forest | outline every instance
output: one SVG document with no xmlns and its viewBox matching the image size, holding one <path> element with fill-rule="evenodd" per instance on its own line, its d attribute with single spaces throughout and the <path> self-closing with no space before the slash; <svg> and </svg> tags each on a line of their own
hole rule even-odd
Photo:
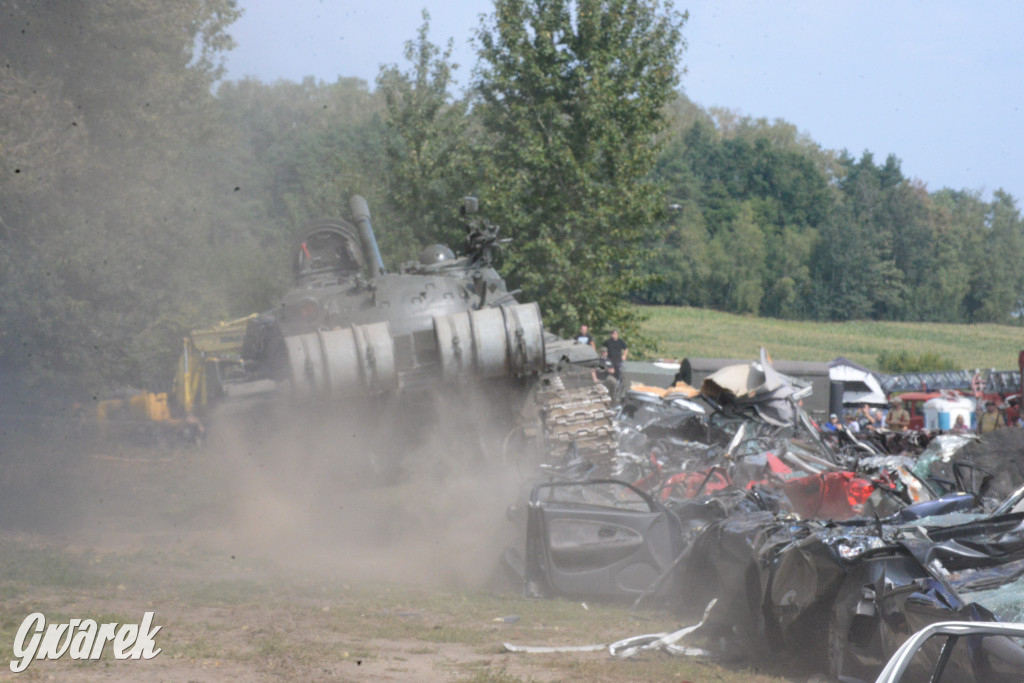
<svg viewBox="0 0 1024 683">
<path fill-rule="evenodd" d="M 1024 227 L 1015 197 L 997 190 L 990 201 L 955 187 L 928 191 L 924 179 L 906 178 L 895 154 L 822 149 L 792 122 L 741 117 L 726 109 L 705 109 L 687 99 L 685 85 L 686 15 L 657 0 L 497 0 L 475 36 L 478 60 L 466 89 L 454 88 L 451 43 L 433 43 L 426 11 L 419 34 L 409 37 L 404 63 L 383 67 L 374 83 L 343 77 L 334 81 L 225 81 L 223 63 L 240 10 L 234 0 L 124 0 L 112 3 L 8 0 L 0 27 L 0 376 L 6 387 L 62 386 L 68 392 L 97 392 L 119 387 L 168 388 L 183 335 L 193 328 L 267 309 L 290 284 L 289 242 L 311 219 L 346 215 L 350 194 L 366 196 L 386 265 L 394 267 L 436 241 L 461 248 L 460 199 L 478 196 L 482 213 L 512 239 L 499 258 L 499 268 L 523 299 L 540 301 L 548 329 L 567 334 L 583 321 L 599 332 L 614 326 L 637 332 L 641 304 L 682 305 L 789 320 L 867 320 L 1018 324 L 1024 301 Z"/>
</svg>

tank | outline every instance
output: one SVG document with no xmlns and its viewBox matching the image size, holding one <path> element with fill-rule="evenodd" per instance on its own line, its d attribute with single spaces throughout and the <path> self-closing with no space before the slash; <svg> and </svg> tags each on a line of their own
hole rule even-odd
<svg viewBox="0 0 1024 683">
<path fill-rule="evenodd" d="M 588 366 L 597 356 L 588 345 L 578 345 L 545 332 L 538 304 L 519 302 L 493 267 L 494 252 L 507 240 L 499 239 L 499 228 L 478 216 L 476 199 L 467 197 L 462 207 L 466 236 L 462 255 L 443 245 L 429 245 L 420 251 L 418 259 L 401 265 L 394 273 L 384 269 L 366 201 L 357 195 L 350 200 L 351 219 L 319 220 L 300 234 L 292 249 L 294 285 L 277 306 L 253 319 L 247 328 L 242 354 L 244 361 L 275 381 L 279 392 L 294 403 L 310 405 L 351 404 L 354 399 L 385 401 L 390 397 L 417 397 L 429 392 L 440 392 L 446 400 L 471 389 L 488 388 L 487 400 L 503 403 L 497 408 L 509 416 L 519 415 L 524 432 L 537 431 L 526 424 L 537 417 L 549 451 L 573 447 L 589 453 L 608 453 L 614 450 L 611 404 L 605 387 L 593 381 Z"/>
<path fill-rule="evenodd" d="M 295 398 L 339 397 L 421 389 L 442 382 L 457 382 L 469 379 L 522 379 L 542 372 L 545 364 L 544 335 L 538 305 L 517 303 L 491 265 L 491 252 L 497 242 L 497 230 L 480 221 L 472 222 L 467 237 L 467 253 L 458 259 L 449 248 L 435 244 L 422 250 L 418 262 L 404 264 L 397 273 L 384 270 L 365 200 L 357 195 L 350 201 L 354 225 L 342 220 L 319 221 L 303 233 L 294 251 L 295 287 L 268 317 L 256 323 L 269 327 L 267 335 L 279 337 L 268 347 L 276 379 L 285 381 Z"/>
</svg>

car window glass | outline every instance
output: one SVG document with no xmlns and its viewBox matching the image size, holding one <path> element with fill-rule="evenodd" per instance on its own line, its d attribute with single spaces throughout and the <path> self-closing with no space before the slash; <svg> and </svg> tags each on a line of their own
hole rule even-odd
<svg viewBox="0 0 1024 683">
<path fill-rule="evenodd" d="M 573 503 L 642 511 L 650 511 L 650 505 L 637 491 L 618 483 L 589 483 L 584 484 L 548 487 L 541 490 L 539 498 L 542 502 Z"/>
</svg>

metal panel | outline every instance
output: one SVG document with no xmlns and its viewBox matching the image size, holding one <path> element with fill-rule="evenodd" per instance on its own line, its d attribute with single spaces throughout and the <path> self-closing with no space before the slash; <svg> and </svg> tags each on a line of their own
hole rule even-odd
<svg viewBox="0 0 1024 683">
<path fill-rule="evenodd" d="M 489 308 L 470 312 L 475 353 L 476 369 L 479 376 L 486 378 L 500 377 L 509 375 L 509 352 L 505 321 L 503 312 L 497 308 Z"/>
<path fill-rule="evenodd" d="M 438 316 L 434 318 L 434 328 L 440 360 L 442 378 L 446 381 L 453 381 L 467 376 L 472 373 L 475 366 L 474 349 L 474 341 L 471 321 L 468 312 L 461 312 L 445 316 Z"/>
<path fill-rule="evenodd" d="M 510 354 L 510 372 L 517 376 L 523 376 L 543 371 L 545 360 L 544 337 L 539 305 L 534 303 L 503 306 L 505 321 L 508 347 Z"/>
<path fill-rule="evenodd" d="M 362 370 L 362 376 L 365 387 L 373 394 L 398 389 L 399 383 L 394 344 L 387 321 L 368 325 L 353 325 L 352 329 L 359 356 L 359 364 Z"/>
</svg>

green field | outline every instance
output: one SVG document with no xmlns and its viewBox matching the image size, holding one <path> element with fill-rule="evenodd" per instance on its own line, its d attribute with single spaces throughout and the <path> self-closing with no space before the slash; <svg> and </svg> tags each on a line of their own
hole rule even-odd
<svg viewBox="0 0 1024 683">
<path fill-rule="evenodd" d="M 774 360 L 805 361 L 827 361 L 842 356 L 875 370 L 879 353 L 904 351 L 915 356 L 929 351 L 953 361 L 957 368 L 1011 370 L 1016 369 L 1019 352 L 1024 348 L 1024 327 L 989 324 L 958 325 L 954 324 L 859 321 L 839 323 L 824 323 L 782 320 L 744 316 L 688 307 L 642 307 L 648 318 L 642 325 L 643 332 L 658 343 L 656 350 L 645 355 L 649 358 L 711 357 L 755 359 L 763 346 Z"/>
</svg>

